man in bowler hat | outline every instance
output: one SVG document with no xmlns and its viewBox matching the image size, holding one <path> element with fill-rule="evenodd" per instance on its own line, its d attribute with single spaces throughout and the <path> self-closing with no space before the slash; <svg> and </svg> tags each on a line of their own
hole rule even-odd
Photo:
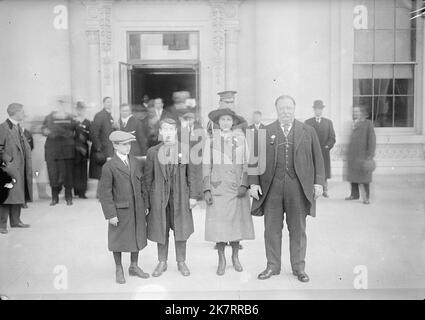
<svg viewBox="0 0 425 320">
<path fill-rule="evenodd" d="M 322 116 L 325 106 L 321 100 L 315 100 L 313 104 L 314 117 L 306 120 L 305 123 L 313 127 L 318 135 L 324 161 L 325 169 L 325 182 L 323 196 L 327 198 L 329 197 L 328 192 L 328 186 L 327 179 L 331 179 L 331 168 L 330 151 L 335 144 L 335 133 L 332 121 Z"/>
</svg>

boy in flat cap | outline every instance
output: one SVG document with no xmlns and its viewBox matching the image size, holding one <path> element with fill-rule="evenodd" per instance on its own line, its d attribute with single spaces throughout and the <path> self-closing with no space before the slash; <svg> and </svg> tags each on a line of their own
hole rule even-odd
<svg viewBox="0 0 425 320">
<path fill-rule="evenodd" d="M 129 275 L 147 279 L 150 275 L 146 273 L 138 266 L 138 259 L 139 251 L 143 249 L 147 244 L 146 225 L 146 216 L 147 212 L 145 186 L 143 180 L 140 164 L 130 153 L 131 146 L 131 142 L 135 141 L 135 137 L 129 133 L 121 131 L 114 131 L 109 135 L 109 139 L 112 143 L 115 152 L 112 158 L 103 165 L 101 177 L 99 184 L 99 197 L 105 218 L 109 221 L 108 232 L 108 248 L 113 254 L 116 266 L 116 282 L 120 284 L 125 283 L 124 273 L 121 261 L 121 252 L 131 252 L 131 263 L 129 269 Z"/>
<path fill-rule="evenodd" d="M 145 167 L 145 177 L 146 187 L 149 192 L 150 208 L 147 218 L 148 239 L 157 243 L 159 262 L 152 275 L 157 277 L 167 270 L 169 235 L 170 228 L 174 231 L 176 257 L 178 269 L 183 276 L 190 276 L 190 271 L 185 263 L 186 257 L 186 242 L 194 230 L 192 208 L 196 205 L 197 192 L 195 183 L 196 177 L 196 172 L 188 161 L 183 161 L 185 155 L 181 153 L 177 139 L 177 124 L 175 120 L 170 118 L 161 119 L 159 132 L 162 142 L 148 149 Z"/>
</svg>

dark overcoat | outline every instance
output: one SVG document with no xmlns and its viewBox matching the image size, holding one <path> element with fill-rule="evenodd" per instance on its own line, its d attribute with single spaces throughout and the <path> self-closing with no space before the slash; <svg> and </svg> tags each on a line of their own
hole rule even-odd
<svg viewBox="0 0 425 320">
<path fill-rule="evenodd" d="M 110 157 L 114 154 L 113 146 L 109 139 L 109 136 L 112 131 L 114 131 L 112 115 L 104 109 L 103 109 L 95 115 L 91 128 L 91 137 L 92 143 L 90 159 L 89 177 L 95 179 L 100 179 L 103 163 L 101 164 L 96 161 L 96 152 L 102 153 L 105 158 Z"/>
<path fill-rule="evenodd" d="M 0 125 L 0 163 L 2 160 L 5 164 L 3 171 L 16 180 L 13 188 L 9 190 L 9 193 L 3 204 L 23 204 L 32 201 L 33 196 L 32 183 L 32 170 L 31 149 L 26 138 L 22 136 L 23 146 L 22 148 L 18 131 L 14 126 L 11 121 L 7 120 Z"/>
<path fill-rule="evenodd" d="M 301 184 L 303 191 L 311 206 L 309 214 L 315 216 L 314 184 L 318 184 L 324 186 L 325 180 L 325 176 L 323 158 L 318 138 L 314 128 L 299 121 L 295 120 L 293 125 L 294 135 L 294 164 L 296 176 Z M 260 170 L 258 174 L 252 174 L 252 170 L 248 178 L 249 185 L 255 184 L 261 186 L 262 191 L 262 195 L 259 200 L 253 199 L 251 214 L 260 216 L 264 214 L 263 206 L 266 199 L 275 174 L 277 159 L 277 146 L 279 145 L 278 136 L 279 138 L 278 130 L 282 130 L 278 120 L 266 126 L 267 133 L 265 142 L 260 141 L 259 143 L 266 143 L 266 152 L 265 156 L 260 156 L 258 161 Z M 264 167 L 264 173 L 260 169 Z"/>
<path fill-rule="evenodd" d="M 148 149 L 146 162 L 144 172 L 146 186 L 149 193 L 149 202 L 150 212 L 147 218 L 148 239 L 158 243 L 165 244 L 166 234 L 166 211 L 168 195 L 168 191 L 166 187 L 166 170 L 165 165 L 161 164 L 159 160 L 158 154 L 164 144 L 161 143 Z M 189 202 L 189 198 L 196 199 L 198 195 L 195 186 L 196 173 L 190 164 L 184 163 L 179 163 L 177 170 L 174 170 L 173 188 L 174 192 L 174 226 L 174 236 L 176 241 L 182 241 L 187 240 L 194 231 L 194 227 L 192 213 Z"/>
<path fill-rule="evenodd" d="M 106 162 L 103 167 L 101 177 L 99 183 L 99 198 L 105 218 L 109 219 L 114 217 L 118 217 L 118 226 L 108 225 L 108 250 L 115 252 L 135 252 L 141 250 L 147 245 L 145 204 L 147 195 L 139 162 L 135 158 L 130 155 L 129 157 L 130 171 L 125 165 L 121 159 L 115 154 L 111 160 Z"/>
<path fill-rule="evenodd" d="M 326 179 L 331 179 L 331 166 L 330 151 L 334 146 L 336 141 L 335 137 L 335 133 L 332 121 L 326 118 L 321 118 L 320 122 L 317 122 L 315 117 L 305 120 L 305 123 L 311 126 L 315 129 L 318 136 L 321 148 L 324 161 L 325 169 L 325 175 Z"/>
<path fill-rule="evenodd" d="M 137 156 L 146 156 L 147 148 L 147 142 L 142 122 L 133 116 L 128 119 L 125 128 L 121 120 L 119 120 L 120 130 L 131 133 L 136 137 L 136 141 L 131 142 L 131 149 L 130 154 Z"/>
<path fill-rule="evenodd" d="M 367 160 L 373 160 L 375 154 L 376 144 L 376 138 L 373 123 L 369 120 L 366 119 L 356 122 L 353 128 L 347 150 L 347 165 L 344 171 L 345 179 L 347 181 L 357 183 L 370 183 L 372 180 L 372 171 L 364 165 Z"/>
</svg>

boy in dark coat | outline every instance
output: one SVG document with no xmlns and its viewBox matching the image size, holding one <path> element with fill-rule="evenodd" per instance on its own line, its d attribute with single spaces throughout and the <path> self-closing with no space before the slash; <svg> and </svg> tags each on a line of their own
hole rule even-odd
<svg viewBox="0 0 425 320">
<path fill-rule="evenodd" d="M 159 263 L 152 275 L 157 277 L 167 270 L 169 235 L 170 228 L 174 231 L 176 257 L 178 269 L 183 276 L 190 276 L 190 271 L 185 263 L 186 257 L 186 242 L 194 231 L 192 208 L 196 205 L 197 192 L 195 183 L 196 173 L 191 164 L 185 161 L 181 161 L 183 156 L 177 141 L 177 124 L 175 120 L 170 118 L 161 119 L 159 133 L 163 142 L 148 149 L 144 175 L 147 189 L 149 193 L 149 199 L 150 207 L 147 219 L 148 239 L 157 243 Z"/>
<path fill-rule="evenodd" d="M 116 268 L 116 282 L 120 284 L 125 283 L 123 268 L 121 262 L 121 252 L 131 252 L 131 264 L 129 270 L 129 275 L 144 278 L 150 277 L 138 265 L 138 253 L 147 245 L 146 224 L 146 219 L 147 207 L 145 203 L 146 194 L 140 164 L 133 156 L 129 155 L 131 147 L 131 142 L 136 139 L 132 134 L 121 131 L 115 131 L 110 134 L 109 139 L 112 142 L 115 153 L 111 159 L 105 163 L 102 169 L 101 178 L 99 182 L 99 197 L 105 218 L 109 221 L 108 236 L 108 249 L 113 252 Z"/>
</svg>

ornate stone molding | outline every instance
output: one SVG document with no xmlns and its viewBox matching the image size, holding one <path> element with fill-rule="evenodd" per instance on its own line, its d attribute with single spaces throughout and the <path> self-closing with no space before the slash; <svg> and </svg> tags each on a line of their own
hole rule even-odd
<svg viewBox="0 0 425 320">
<path fill-rule="evenodd" d="M 424 144 L 418 143 L 412 144 L 378 144 L 376 150 L 375 159 L 379 161 L 379 160 L 388 161 L 421 161 L 425 160 L 425 153 Z M 346 160 L 347 144 L 338 144 L 331 150 L 331 159 L 334 161 Z"/>
<path fill-rule="evenodd" d="M 213 35 L 212 34 L 213 42 L 214 60 L 214 64 L 215 82 L 218 87 L 224 88 L 224 78 L 225 56 L 225 35 L 224 14 L 225 0 L 210 0 Z"/>
</svg>

